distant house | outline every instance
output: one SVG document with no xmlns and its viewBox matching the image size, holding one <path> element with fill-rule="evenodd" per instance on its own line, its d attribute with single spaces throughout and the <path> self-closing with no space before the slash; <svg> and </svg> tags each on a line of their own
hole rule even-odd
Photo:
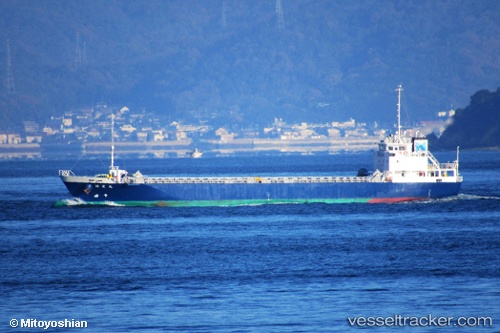
<svg viewBox="0 0 500 333">
<path fill-rule="evenodd" d="M 341 122 L 332 122 L 332 127 L 339 128 L 346 128 L 355 127 L 356 123 L 355 120 L 351 118 L 349 121 Z"/>
<path fill-rule="evenodd" d="M 299 131 L 301 140 L 302 139 L 311 138 L 317 138 L 319 137 L 315 131 L 307 128 L 307 127 Z"/>
<path fill-rule="evenodd" d="M 239 137 L 246 138 L 258 138 L 259 136 L 259 132 L 251 129 L 246 129 L 248 130 L 243 130 L 239 133 Z"/>
<path fill-rule="evenodd" d="M 73 124 L 73 119 L 71 118 L 64 117 L 62 122 L 64 126 L 69 127 L 71 127 Z"/>
<path fill-rule="evenodd" d="M 297 139 L 299 135 L 297 132 L 291 131 L 282 131 L 284 132 L 280 135 L 280 139 L 283 140 L 288 140 Z"/>
<path fill-rule="evenodd" d="M 42 131 L 44 133 L 47 135 L 53 135 L 57 133 L 57 131 L 53 129 L 49 126 L 45 126 Z"/>
<path fill-rule="evenodd" d="M 341 132 L 340 130 L 335 128 L 330 128 L 332 129 L 328 129 L 328 136 L 331 138 L 340 138 L 341 136 Z"/>
<path fill-rule="evenodd" d="M 2 132 L 4 133 L 0 133 L 0 144 L 20 144 L 22 141 L 20 134 L 14 133 Z"/>
<path fill-rule="evenodd" d="M 167 138 L 165 137 L 166 133 L 164 135 L 162 130 L 155 130 L 151 132 L 152 136 L 152 141 L 163 141 Z M 167 136 L 168 138 L 168 135 Z"/>
<path fill-rule="evenodd" d="M 120 129 L 125 132 L 132 133 L 137 130 L 136 129 L 136 128 L 129 124 L 127 124 L 122 126 L 121 125 Z"/>
<path fill-rule="evenodd" d="M 345 137 L 352 137 L 359 138 L 366 137 L 368 136 L 368 132 L 366 129 L 362 128 L 357 128 L 359 129 L 349 130 L 345 130 Z"/>
<path fill-rule="evenodd" d="M 372 133 L 374 133 L 374 136 L 376 136 L 380 138 L 384 138 L 386 135 L 386 130 L 382 129 L 378 130 L 376 130 Z"/>
<path fill-rule="evenodd" d="M 306 130 L 309 127 L 307 123 L 306 122 L 302 122 L 300 125 L 296 124 L 292 125 L 292 129 L 300 131 L 302 130 Z"/>
<path fill-rule="evenodd" d="M 176 131 L 176 139 L 179 140 L 187 140 L 188 136 L 187 138 L 187 133 L 183 131 Z"/>
<path fill-rule="evenodd" d="M 76 127 L 72 127 L 68 128 L 64 128 L 63 133 L 68 134 L 72 134 L 76 132 L 77 130 L 78 132 L 78 128 Z"/>
<path fill-rule="evenodd" d="M 91 128 L 86 131 L 86 133 L 87 135 L 94 138 L 98 138 L 101 134 L 102 133 L 98 130 L 94 128 Z"/>
<path fill-rule="evenodd" d="M 26 143 L 41 143 L 42 139 L 42 135 L 27 135 L 26 138 Z"/>
<path fill-rule="evenodd" d="M 266 134 L 270 133 L 276 130 L 276 128 L 274 127 L 266 127 L 263 129 L 263 133 Z"/>
<path fill-rule="evenodd" d="M 10 144 L 20 144 L 22 142 L 22 138 L 21 138 L 20 134 L 11 134 L 8 136 L 8 140 Z"/>
<path fill-rule="evenodd" d="M 219 136 L 220 140 L 220 141 L 224 142 L 231 141 L 233 140 L 235 135 L 234 133 L 230 133 L 224 128 L 220 128 L 216 130 L 216 136 Z"/>
<path fill-rule="evenodd" d="M 120 115 L 125 114 L 123 113 L 128 112 L 130 111 L 128 107 L 125 106 L 123 107 L 119 110 Z"/>
<path fill-rule="evenodd" d="M 81 114 L 85 116 L 85 117 L 90 119 L 90 117 L 91 119 L 94 112 L 94 109 L 91 107 L 88 108 L 82 108 L 81 110 Z"/>
<path fill-rule="evenodd" d="M 175 127 L 178 131 L 191 132 L 206 132 L 210 129 L 209 126 L 205 125 L 197 125 L 185 124 L 185 125 L 175 121 L 171 123 L 170 126 Z"/>
<path fill-rule="evenodd" d="M 455 114 L 455 110 L 451 110 L 447 111 L 441 111 L 437 113 L 438 117 L 441 118 L 448 117 L 450 118 L 454 116 Z"/>
<path fill-rule="evenodd" d="M 148 132 L 147 132 L 139 131 L 141 132 L 136 132 L 137 140 L 141 142 L 146 142 L 148 138 Z"/>
</svg>

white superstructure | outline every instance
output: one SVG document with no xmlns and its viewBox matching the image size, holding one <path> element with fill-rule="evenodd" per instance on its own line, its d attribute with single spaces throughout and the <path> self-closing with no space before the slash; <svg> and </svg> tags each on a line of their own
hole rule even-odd
<svg viewBox="0 0 500 333">
<path fill-rule="evenodd" d="M 461 182 L 462 178 L 459 174 L 458 169 L 459 165 L 458 161 L 458 157 L 459 148 L 457 146 L 457 158 L 454 162 L 448 163 L 439 163 L 435 157 L 430 152 L 428 148 L 428 140 L 424 137 L 417 137 L 409 138 L 402 135 L 400 121 L 400 104 L 402 87 L 400 84 L 397 89 L 398 93 L 398 122 L 396 135 L 392 135 L 387 137 L 378 144 L 379 148 L 374 155 L 374 169 L 383 172 L 386 181 L 399 182 Z"/>
</svg>

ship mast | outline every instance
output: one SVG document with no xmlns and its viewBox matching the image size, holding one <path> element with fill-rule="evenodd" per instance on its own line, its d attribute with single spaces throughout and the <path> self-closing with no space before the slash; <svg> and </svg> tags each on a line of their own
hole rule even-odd
<svg viewBox="0 0 500 333">
<path fill-rule="evenodd" d="M 112 112 L 111 119 L 111 163 L 110 168 L 111 170 L 114 169 L 114 132 L 114 115 Z"/>
<path fill-rule="evenodd" d="M 402 84 L 399 84 L 396 90 L 398 92 L 397 117 L 398 124 L 397 125 L 397 137 L 399 143 L 401 140 L 401 122 L 400 118 L 401 118 L 400 112 L 401 104 L 401 98 Z"/>
</svg>

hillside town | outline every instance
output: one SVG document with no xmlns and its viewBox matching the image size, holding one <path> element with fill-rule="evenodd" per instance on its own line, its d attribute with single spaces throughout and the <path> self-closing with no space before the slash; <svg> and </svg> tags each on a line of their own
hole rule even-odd
<svg viewBox="0 0 500 333">
<path fill-rule="evenodd" d="M 178 121 L 166 121 L 145 110 L 132 110 L 127 107 L 112 107 L 102 103 L 93 107 L 77 109 L 50 118 L 44 125 L 33 121 L 24 121 L 24 132 L 0 132 L 0 159 L 51 157 L 51 153 L 57 152 L 58 156 L 64 155 L 99 154 L 108 153 L 112 135 L 118 154 L 137 154 L 144 157 L 183 157 L 191 151 L 197 149 L 216 154 L 224 154 L 265 151 L 271 151 L 309 154 L 317 152 L 335 153 L 341 151 L 366 150 L 374 149 L 377 141 L 395 129 L 381 128 L 376 124 L 370 125 L 351 119 L 318 124 L 310 123 L 289 124 L 285 120 L 276 118 L 269 126 L 261 128 L 240 128 L 236 129 L 232 126 L 213 126 L 207 121 L 195 124 Z M 438 120 L 422 122 L 417 126 L 404 129 L 411 135 L 415 135 L 418 130 L 422 136 L 433 132 L 439 135 L 450 121 L 454 110 L 437 113 Z"/>
</svg>

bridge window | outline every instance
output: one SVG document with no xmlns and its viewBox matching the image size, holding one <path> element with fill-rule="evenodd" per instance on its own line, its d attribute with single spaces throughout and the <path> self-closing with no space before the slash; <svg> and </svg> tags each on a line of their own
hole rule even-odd
<svg viewBox="0 0 500 333">
<path fill-rule="evenodd" d="M 443 170 L 445 171 L 441 171 L 441 176 L 443 177 L 447 177 L 452 176 L 453 171 L 451 170 Z"/>
</svg>

